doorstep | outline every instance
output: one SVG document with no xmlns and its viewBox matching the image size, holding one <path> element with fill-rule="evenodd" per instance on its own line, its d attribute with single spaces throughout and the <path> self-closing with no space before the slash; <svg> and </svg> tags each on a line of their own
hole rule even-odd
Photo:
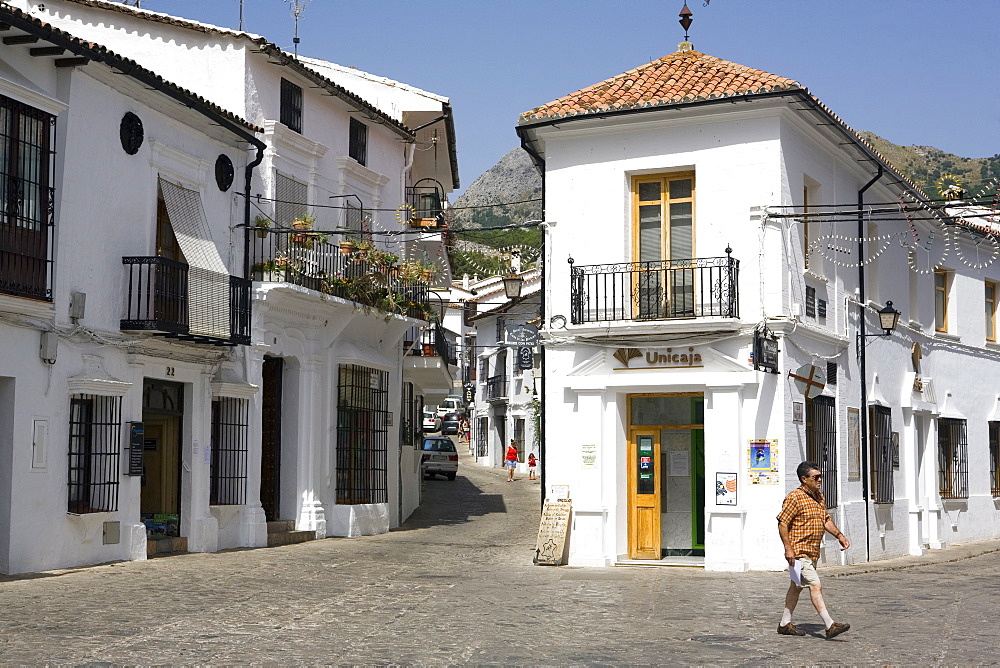
<svg viewBox="0 0 1000 668">
<path fill-rule="evenodd" d="M 621 554 L 614 565 L 619 566 L 663 567 L 681 567 L 704 568 L 704 562 L 705 558 L 702 556 L 667 556 L 658 560 L 636 559 L 629 559 Z"/>
<path fill-rule="evenodd" d="M 188 537 L 160 537 L 158 538 L 147 538 L 147 557 L 163 556 L 169 554 L 188 553 Z"/>
</svg>

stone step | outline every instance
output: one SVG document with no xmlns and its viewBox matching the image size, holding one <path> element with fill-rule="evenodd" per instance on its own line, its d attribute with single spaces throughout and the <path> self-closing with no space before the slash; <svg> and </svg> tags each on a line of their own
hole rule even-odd
<svg viewBox="0 0 1000 668">
<path fill-rule="evenodd" d="M 268 547 L 287 545 L 311 541 L 316 539 L 316 532 L 313 530 L 292 530 L 292 531 L 268 533 Z"/>
<path fill-rule="evenodd" d="M 279 520 L 275 521 L 267 521 L 267 534 L 278 533 L 283 533 L 295 530 L 295 520 Z"/>
<path fill-rule="evenodd" d="M 187 553 L 188 549 L 188 537 L 161 537 L 159 538 L 147 538 L 147 557 L 158 556 L 162 556 L 168 554 Z"/>
</svg>

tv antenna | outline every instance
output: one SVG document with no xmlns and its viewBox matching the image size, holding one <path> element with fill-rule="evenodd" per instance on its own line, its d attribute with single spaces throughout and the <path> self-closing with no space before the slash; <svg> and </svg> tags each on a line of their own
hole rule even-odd
<svg viewBox="0 0 1000 668">
<path fill-rule="evenodd" d="M 290 4 L 292 16 L 294 20 L 293 50 L 296 58 L 298 57 L 297 49 L 300 42 L 298 35 L 298 26 L 300 17 L 305 8 L 312 0 L 283 0 Z"/>
</svg>

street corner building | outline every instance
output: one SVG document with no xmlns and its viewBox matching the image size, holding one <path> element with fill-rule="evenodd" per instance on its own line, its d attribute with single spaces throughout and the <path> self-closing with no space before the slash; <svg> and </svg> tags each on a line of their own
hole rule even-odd
<svg viewBox="0 0 1000 668">
<path fill-rule="evenodd" d="M 0 573 L 18 573 L 183 552 L 201 552 L 385 532 L 402 522 L 420 504 L 420 417 L 424 399 L 450 393 L 456 360 L 431 306 L 432 289 L 451 280 L 441 204 L 458 183 L 453 120 L 448 98 L 318 59 L 293 58 L 262 37 L 100 0 L 6 3 L 0 10 L 4 46 L 0 58 L 0 177 L 4 205 L 0 231 Z M 440 346 L 421 347 L 427 334 L 437 334 Z M 418 147 L 442 147 L 438 161 Z"/>
<path fill-rule="evenodd" d="M 819 462 L 829 513 L 854 544 L 846 553 L 827 538 L 820 563 L 851 563 L 889 558 L 1000 536 L 1000 480 L 997 469 L 1000 434 L 1000 348 L 996 339 L 997 229 L 986 207 L 921 191 L 800 83 L 695 51 L 686 41 L 677 52 L 522 114 L 516 131 L 544 177 L 545 218 L 550 224 L 542 338 L 545 347 L 544 484 L 573 500 L 567 563 L 597 567 L 632 561 L 697 564 L 714 571 L 784 568 L 775 517 L 787 492 L 799 485 L 794 469 L 803 459 Z"/>
</svg>

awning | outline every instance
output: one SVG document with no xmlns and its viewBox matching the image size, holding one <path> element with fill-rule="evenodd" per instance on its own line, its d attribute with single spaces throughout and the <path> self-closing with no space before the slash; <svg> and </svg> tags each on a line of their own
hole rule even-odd
<svg viewBox="0 0 1000 668">
<path fill-rule="evenodd" d="M 160 177 L 159 182 L 160 188 L 174 234 L 188 264 L 188 300 L 190 333 L 223 338 L 230 338 L 230 295 L 228 270 L 211 235 L 199 193 L 167 181 Z"/>
</svg>

